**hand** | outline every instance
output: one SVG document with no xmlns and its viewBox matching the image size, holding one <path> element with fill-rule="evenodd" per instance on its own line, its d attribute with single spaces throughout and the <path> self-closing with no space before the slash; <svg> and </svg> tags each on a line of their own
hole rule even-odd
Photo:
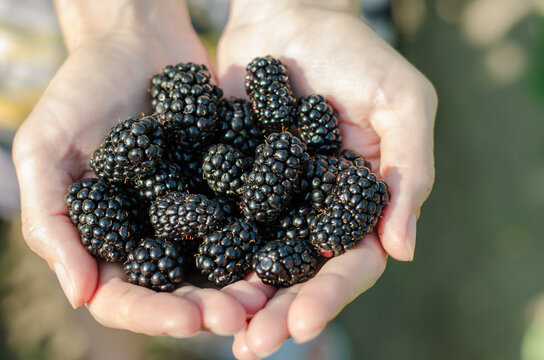
<svg viewBox="0 0 544 360">
<path fill-rule="evenodd" d="M 264 305 L 266 298 L 256 285 L 246 282 L 234 284 L 222 290 L 202 289 L 188 285 L 171 294 L 159 293 L 128 283 L 120 265 L 98 262 L 87 253 L 82 245 L 76 228 L 69 219 L 64 201 L 69 185 L 81 178 L 92 176 L 88 163 L 92 153 L 103 140 L 111 127 L 120 119 L 151 110 L 147 93 L 150 77 L 165 65 L 191 61 L 209 65 L 207 54 L 192 28 L 180 29 L 161 28 L 167 21 L 152 26 L 139 19 L 134 27 L 130 27 L 130 16 L 136 12 L 123 12 L 123 24 L 128 26 L 90 32 L 88 36 L 74 36 L 74 29 L 88 25 L 84 23 L 69 24 L 61 17 L 61 25 L 71 30 L 66 38 L 69 55 L 35 108 L 16 135 L 13 151 L 21 190 L 23 233 L 30 248 L 47 261 L 51 269 L 55 271 L 70 303 L 75 307 L 85 304 L 97 321 L 107 326 L 153 335 L 167 334 L 176 337 L 192 336 L 203 328 L 219 334 L 232 334 L 245 326 L 247 314 L 254 312 Z M 187 13 L 176 16 L 178 2 L 160 1 L 161 6 L 171 7 L 173 11 L 164 11 L 167 15 L 189 24 Z M 68 2 L 57 6 L 61 8 L 74 4 L 92 7 L 88 2 Z M 151 2 L 130 2 L 146 6 Z M 98 12 L 101 18 L 112 12 Z"/>
<path fill-rule="evenodd" d="M 286 289 L 277 291 L 264 308 L 251 319 L 246 330 L 236 335 L 233 350 L 238 357 L 248 359 L 269 355 L 281 346 L 282 342 L 291 335 L 296 342 L 306 341 L 315 337 L 342 308 L 364 291 L 372 286 L 385 269 L 386 257 L 384 250 L 396 260 L 412 260 L 415 244 L 416 222 L 421 206 L 430 192 L 434 180 L 433 129 L 437 101 L 435 92 L 429 81 L 363 23 L 335 2 L 293 1 L 239 0 L 233 2 L 230 19 L 220 41 L 218 52 L 218 77 L 226 95 L 245 96 L 243 79 L 246 65 L 256 56 L 270 55 L 281 58 L 288 68 L 295 95 L 300 96 L 318 93 L 328 98 L 339 112 L 345 147 L 353 149 L 372 162 L 373 170 L 390 186 L 391 200 L 382 217 L 377 232 L 367 237 L 346 254 L 328 261 L 316 276 L 308 282 Z M 318 2 L 329 8 L 318 7 Z"/>
</svg>

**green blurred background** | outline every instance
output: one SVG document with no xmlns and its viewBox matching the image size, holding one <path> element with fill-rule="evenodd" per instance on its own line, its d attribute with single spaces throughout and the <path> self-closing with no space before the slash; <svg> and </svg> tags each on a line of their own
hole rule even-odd
<svg viewBox="0 0 544 360">
<path fill-rule="evenodd" d="M 289 342 L 276 358 L 292 359 L 307 358 L 317 349 L 320 356 L 311 355 L 312 359 L 410 359 L 544 360 L 544 220 L 544 1 L 534 0 L 393 0 L 391 11 L 380 9 L 379 0 L 368 1 L 370 21 L 418 68 L 434 83 L 439 96 L 439 105 L 435 132 L 436 184 L 418 223 L 418 243 L 414 263 L 389 262 L 387 270 L 376 286 L 346 307 L 318 341 L 302 348 Z M 14 131 L 30 111 L 65 55 L 52 7 L 48 0 L 1 0 L 0 5 L 0 165 L 0 213 L 2 217 L 0 244 L 0 359 L 231 359 L 230 339 L 204 335 L 191 340 L 156 339 L 103 328 L 92 320 L 84 309 L 72 310 L 45 263 L 27 249 L 20 234 L 16 188 L 9 150 Z M 195 1 L 190 2 L 194 22 L 212 51 L 225 17 L 228 1 Z M 214 11 L 206 10 L 211 2 Z"/>
</svg>

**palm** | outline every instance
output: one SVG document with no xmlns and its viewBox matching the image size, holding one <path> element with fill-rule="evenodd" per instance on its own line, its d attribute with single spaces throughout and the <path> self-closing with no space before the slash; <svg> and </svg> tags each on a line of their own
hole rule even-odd
<svg viewBox="0 0 544 360">
<path fill-rule="evenodd" d="M 246 64 L 258 56 L 270 55 L 281 58 L 289 69 L 290 81 L 296 96 L 304 96 L 314 93 L 323 94 L 339 112 L 345 147 L 355 150 L 372 163 L 374 171 L 383 176 L 390 186 L 393 198 L 379 229 L 382 245 L 396 258 L 408 260 L 404 244 L 400 244 L 399 238 L 405 236 L 408 214 L 402 219 L 402 212 L 414 211 L 402 208 L 407 201 L 395 196 L 405 186 L 405 192 L 414 192 L 402 183 L 398 169 L 404 166 L 399 154 L 407 150 L 402 139 L 394 144 L 406 127 L 411 127 L 403 137 L 416 133 L 414 141 L 419 141 L 432 125 L 432 114 L 423 119 L 431 124 L 410 125 L 405 117 L 427 111 L 425 101 L 429 102 L 430 114 L 434 105 L 431 95 L 426 98 L 420 90 L 427 86 L 420 75 L 411 68 L 408 63 L 371 31 L 359 20 L 349 15 L 318 9 L 296 7 L 279 11 L 263 19 L 228 25 L 221 39 L 218 52 L 218 73 L 220 82 L 227 95 L 244 96 L 244 74 Z M 345 255 L 327 262 L 316 276 L 308 282 L 277 292 L 268 302 L 265 308 L 256 314 L 249 324 L 247 331 L 236 336 L 234 351 L 241 357 L 251 358 L 251 352 L 263 356 L 274 350 L 289 336 L 300 341 L 313 337 L 349 302 L 372 285 L 385 269 L 385 253 L 376 234 L 372 234 Z M 421 106 L 405 109 L 403 104 L 422 94 Z M 421 178 L 421 192 L 429 192 L 428 178 Z M 429 140 L 425 139 L 420 142 L 427 147 Z M 413 195 L 423 197 L 418 192 Z"/>
<path fill-rule="evenodd" d="M 354 44 L 348 39 L 330 39 L 328 35 L 329 28 L 338 28 L 339 24 L 346 25 L 346 20 L 353 21 L 349 16 L 339 15 L 334 18 L 330 16 L 325 17 L 327 24 L 310 20 L 322 16 L 323 10 L 313 10 L 302 17 L 297 15 L 297 22 L 287 20 L 293 15 L 287 11 L 269 19 L 235 29 L 227 29 L 220 43 L 218 62 L 218 71 L 221 83 L 227 95 L 244 96 L 243 82 L 245 67 L 253 57 L 271 54 L 281 58 L 288 67 L 291 83 L 297 96 L 303 96 L 315 93 L 320 93 L 329 99 L 341 114 L 345 146 L 353 148 L 373 162 L 379 161 L 379 139 L 369 122 L 370 116 L 377 105 L 376 98 L 378 89 L 386 79 L 388 64 L 377 60 L 378 52 L 371 53 L 359 49 L 372 48 L 372 44 L 379 41 L 373 33 L 365 32 L 365 43 Z M 389 49 L 382 46 L 378 51 L 385 52 L 382 56 L 389 62 L 396 59 L 392 56 L 387 57 Z M 357 27 L 365 27 L 362 23 L 357 22 Z"/>
<path fill-rule="evenodd" d="M 249 283 L 242 283 L 227 287 L 223 291 L 186 286 L 171 294 L 158 293 L 127 283 L 120 266 L 96 262 L 81 245 L 77 231 L 68 218 L 64 198 L 68 186 L 75 181 L 91 174 L 88 162 L 92 153 L 99 145 L 113 124 L 128 116 L 150 111 L 147 89 L 151 75 L 160 71 L 167 64 L 190 61 L 208 64 L 208 58 L 201 44 L 196 40 L 169 44 L 134 36 L 130 36 L 87 43 L 73 52 L 60 69 L 33 113 L 21 128 L 17 136 L 15 156 L 21 185 L 23 226 L 25 237 L 32 249 L 47 259 L 57 259 L 48 265 L 56 271 L 59 278 L 68 276 L 73 288 L 66 293 L 74 306 L 87 303 L 90 311 L 97 320 L 105 325 L 150 334 L 168 334 L 181 337 L 191 335 L 204 327 L 221 334 L 230 334 L 244 326 L 247 312 L 253 312 L 265 302 L 257 287 Z M 255 293 L 256 303 L 237 299 L 241 294 Z M 59 268 L 58 262 L 62 262 L 63 270 Z"/>
</svg>

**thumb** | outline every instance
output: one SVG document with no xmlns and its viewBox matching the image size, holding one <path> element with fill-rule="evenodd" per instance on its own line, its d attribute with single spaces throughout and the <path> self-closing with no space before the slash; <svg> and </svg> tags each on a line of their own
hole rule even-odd
<svg viewBox="0 0 544 360">
<path fill-rule="evenodd" d="M 92 296 L 96 287 L 97 279 L 97 264 L 95 259 L 87 252 L 82 244 L 77 230 L 68 217 L 67 210 L 64 200 L 68 187 L 72 182 L 72 177 L 65 171 L 56 167 L 51 158 L 47 156 L 47 151 L 32 151 L 32 156 L 21 147 L 18 140 L 14 145 L 14 156 L 21 193 L 22 225 L 23 236 L 30 248 L 46 261 L 51 269 L 55 272 L 68 299 L 74 308 L 87 302 Z"/>
<path fill-rule="evenodd" d="M 419 216 L 421 207 L 431 191 L 434 181 L 433 131 L 436 106 L 435 97 L 426 96 L 423 92 L 420 97 L 413 97 L 414 101 L 410 101 L 397 108 L 384 108 L 374 114 L 372 120 L 373 125 L 381 139 L 380 144 L 381 157 L 380 162 L 380 169 L 381 177 L 389 184 L 390 198 L 390 203 L 384 210 L 383 217 L 378 226 L 378 231 L 383 247 L 389 255 L 398 260 L 409 261 L 413 259 L 416 240 L 416 221 Z"/>
</svg>

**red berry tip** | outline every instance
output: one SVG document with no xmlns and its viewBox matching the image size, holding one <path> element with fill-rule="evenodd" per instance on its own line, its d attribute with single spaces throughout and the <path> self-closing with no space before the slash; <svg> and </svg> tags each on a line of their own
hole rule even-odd
<svg viewBox="0 0 544 360">
<path fill-rule="evenodd" d="M 329 258 L 333 256 L 333 251 L 331 250 L 321 250 L 320 252 L 323 257 Z"/>
</svg>

